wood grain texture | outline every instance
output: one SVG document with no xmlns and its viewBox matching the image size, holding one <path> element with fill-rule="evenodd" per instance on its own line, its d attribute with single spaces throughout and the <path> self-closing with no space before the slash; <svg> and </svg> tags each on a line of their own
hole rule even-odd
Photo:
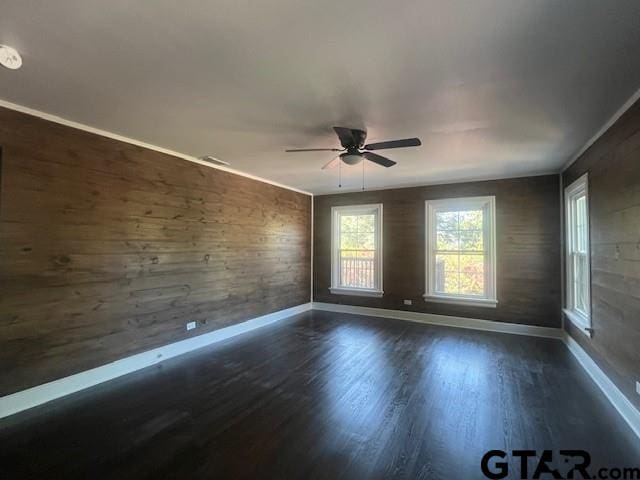
<svg viewBox="0 0 640 480">
<path fill-rule="evenodd" d="M 5 109 L 0 109 L 0 143 L 2 150 L 0 236 L 0 396 L 181 339 L 310 301 L 310 197 L 254 180 Z M 186 334 L 185 322 L 199 321 L 198 329 Z"/>
<path fill-rule="evenodd" d="M 559 176 L 553 175 L 513 179 L 318 196 L 314 197 L 314 301 L 424 312 L 550 327 L 560 327 L 560 302 L 561 294 Z M 424 301 L 422 297 L 425 290 L 425 200 L 485 195 L 496 195 L 497 294 L 498 306 L 493 308 L 448 305 Z M 374 298 L 330 294 L 331 206 L 364 204 L 381 202 L 384 206 L 383 259 L 383 298 Z M 408 307 L 403 305 L 403 299 L 412 299 L 413 305 Z"/>
<path fill-rule="evenodd" d="M 556 453 L 559 449 L 583 449 L 591 453 L 593 473 L 600 467 L 637 466 L 640 450 L 637 438 L 563 344 L 554 340 L 423 325 L 394 320 L 315 311 L 186 355 L 0 421 L 0 477 L 8 479 L 212 479 L 361 480 L 394 479 L 469 480 L 484 479 L 479 460 L 488 449 L 552 449 L 556 458 L 555 466 L 565 473 L 569 468 Z M 511 460 L 509 479 L 521 478 L 518 461 Z"/>
<path fill-rule="evenodd" d="M 640 398 L 635 390 L 635 382 L 640 380 L 640 128 L 640 102 L 636 102 L 627 112 L 574 163 L 563 173 L 563 183 L 566 187 L 585 172 L 589 172 L 589 203 L 591 246 L 591 303 L 594 334 L 591 340 L 576 330 L 569 321 L 565 322 L 570 333 L 635 405 L 640 409 Z"/>
</svg>

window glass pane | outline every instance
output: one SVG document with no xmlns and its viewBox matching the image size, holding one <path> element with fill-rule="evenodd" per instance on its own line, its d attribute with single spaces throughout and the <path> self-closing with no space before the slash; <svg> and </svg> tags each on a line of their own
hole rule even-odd
<svg viewBox="0 0 640 480">
<path fill-rule="evenodd" d="M 342 233 L 340 240 L 340 249 L 345 250 L 354 250 L 358 248 L 358 233 Z"/>
<path fill-rule="evenodd" d="M 466 295 L 482 295 L 484 291 L 484 275 L 482 274 L 466 272 L 462 271 L 459 278 L 459 293 Z"/>
<path fill-rule="evenodd" d="M 483 251 L 483 231 L 460 231 L 460 250 L 473 251 Z"/>
<path fill-rule="evenodd" d="M 576 252 L 585 252 L 586 244 L 584 237 L 585 235 L 585 228 L 581 225 L 577 225 L 575 229 L 575 245 L 574 247 Z"/>
<path fill-rule="evenodd" d="M 356 252 L 352 251 L 342 251 L 340 261 L 341 285 L 346 286 L 358 286 L 358 265 Z"/>
<path fill-rule="evenodd" d="M 484 255 L 474 255 L 462 254 L 459 261 L 460 265 L 459 269 L 460 273 L 459 282 L 460 294 L 467 295 L 484 295 Z"/>
<path fill-rule="evenodd" d="M 457 251 L 459 248 L 459 235 L 457 231 L 443 231 L 437 233 L 436 249 L 439 251 Z"/>
<path fill-rule="evenodd" d="M 460 272 L 483 275 L 484 273 L 484 255 L 476 255 L 462 254 L 459 258 L 459 268 Z"/>
<path fill-rule="evenodd" d="M 586 314 L 588 311 L 588 283 L 587 279 L 588 267 L 588 263 L 586 255 L 579 254 L 574 256 L 575 262 L 574 284 L 575 308 Z"/>
<path fill-rule="evenodd" d="M 354 215 L 340 215 L 340 228 L 341 232 L 357 232 L 357 223 L 358 217 Z"/>
<path fill-rule="evenodd" d="M 456 254 L 436 254 L 436 270 L 439 270 L 453 272 L 458 272 L 459 268 L 459 256 L 456 252 Z"/>
<path fill-rule="evenodd" d="M 340 233 L 338 258 L 339 264 L 338 269 L 338 286 L 356 288 L 376 288 L 376 257 L 375 253 L 377 228 L 376 214 L 369 213 L 361 215 L 353 214 L 339 214 Z"/>
<path fill-rule="evenodd" d="M 357 233 L 357 248 L 364 250 L 371 250 L 375 249 L 375 233 Z"/>
<path fill-rule="evenodd" d="M 433 292 L 442 294 L 466 296 L 478 296 L 483 297 L 487 295 L 485 266 L 487 253 L 485 249 L 485 213 L 491 204 L 477 202 L 478 208 L 466 205 L 458 199 L 454 199 L 449 207 L 445 204 L 439 211 L 437 206 L 434 212 L 434 224 L 435 232 L 431 232 L 431 238 L 435 237 L 435 244 L 431 253 L 434 259 L 433 266 L 434 271 L 429 274 L 434 281 Z M 460 205 L 460 210 L 455 210 L 456 204 Z"/>
<path fill-rule="evenodd" d="M 458 282 L 458 278 L 459 276 L 458 272 L 449 272 L 445 271 L 441 268 L 436 268 L 435 277 L 435 290 L 437 293 L 448 294 L 459 294 Z"/>
<path fill-rule="evenodd" d="M 583 316 L 588 324 L 590 315 L 589 250 L 588 201 L 587 191 L 588 179 L 584 175 L 565 190 L 566 197 L 567 241 L 568 250 L 567 255 L 567 308 Z"/>
<path fill-rule="evenodd" d="M 447 230 L 458 230 L 458 212 L 436 212 L 436 228 L 438 231 Z"/>
<path fill-rule="evenodd" d="M 372 213 L 367 215 L 359 215 L 357 218 L 357 224 L 358 232 L 374 232 L 375 228 L 375 217 Z"/>
<path fill-rule="evenodd" d="M 470 210 L 468 211 L 461 211 L 459 214 L 459 230 L 482 230 L 483 226 L 483 210 Z"/>
<path fill-rule="evenodd" d="M 577 226 L 581 226 L 585 224 L 584 220 L 586 211 L 586 199 L 584 195 L 576 198 L 576 209 L 577 215 L 576 222 Z"/>
<path fill-rule="evenodd" d="M 587 229 L 586 206 L 586 198 L 584 195 L 577 198 L 575 202 L 575 223 L 576 225 L 575 230 L 576 238 L 575 247 L 578 252 L 587 252 L 588 233 Z"/>
<path fill-rule="evenodd" d="M 342 251 L 340 258 L 340 270 L 341 286 L 363 288 L 375 288 L 375 266 L 373 252 L 349 251 Z"/>
</svg>

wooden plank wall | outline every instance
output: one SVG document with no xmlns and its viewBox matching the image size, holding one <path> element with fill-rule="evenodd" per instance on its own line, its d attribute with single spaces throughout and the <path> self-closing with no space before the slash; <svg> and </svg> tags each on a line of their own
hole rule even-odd
<svg viewBox="0 0 640 480">
<path fill-rule="evenodd" d="M 563 173 L 563 183 L 566 187 L 585 172 L 589 172 L 589 192 L 591 251 L 591 304 L 594 333 L 591 339 L 576 330 L 568 320 L 565 324 L 570 333 L 635 405 L 640 409 L 640 397 L 635 390 L 635 382 L 640 380 L 640 101 L 638 101 L 574 163 Z"/>
<path fill-rule="evenodd" d="M 314 301 L 337 303 L 458 316 L 549 327 L 560 327 L 560 303 L 561 295 L 559 175 L 524 178 L 328 195 L 314 197 Z M 496 195 L 497 298 L 499 302 L 497 308 L 458 306 L 424 301 L 425 281 L 425 200 L 486 195 Z M 377 298 L 334 295 L 330 293 L 331 206 L 366 204 L 382 202 L 384 215 L 383 298 Z M 403 306 L 403 299 L 412 299 L 413 306 Z"/>
<path fill-rule="evenodd" d="M 0 145 L 2 149 L 0 242 L 0 395 L 8 394 L 155 347 L 310 301 L 310 197 L 254 180 L 5 109 L 0 109 Z M 199 321 L 199 328 L 186 333 L 185 323 Z"/>
</svg>

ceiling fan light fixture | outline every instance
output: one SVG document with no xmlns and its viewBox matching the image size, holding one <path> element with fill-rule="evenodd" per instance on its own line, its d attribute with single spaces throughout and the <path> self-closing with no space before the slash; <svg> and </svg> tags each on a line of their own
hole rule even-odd
<svg viewBox="0 0 640 480">
<path fill-rule="evenodd" d="M 345 164 L 350 165 L 355 165 L 362 161 L 364 159 L 363 158 L 362 154 L 358 153 L 344 153 L 340 155 L 340 157 Z"/>
</svg>

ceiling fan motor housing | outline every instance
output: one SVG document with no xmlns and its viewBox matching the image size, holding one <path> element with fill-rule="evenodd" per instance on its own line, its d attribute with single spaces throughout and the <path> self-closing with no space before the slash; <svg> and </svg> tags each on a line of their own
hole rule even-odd
<svg viewBox="0 0 640 480">
<path fill-rule="evenodd" d="M 362 149 L 365 143 L 366 138 L 367 136 L 367 132 L 363 130 L 353 129 L 351 130 L 354 141 L 354 147 L 357 149 Z"/>
</svg>

